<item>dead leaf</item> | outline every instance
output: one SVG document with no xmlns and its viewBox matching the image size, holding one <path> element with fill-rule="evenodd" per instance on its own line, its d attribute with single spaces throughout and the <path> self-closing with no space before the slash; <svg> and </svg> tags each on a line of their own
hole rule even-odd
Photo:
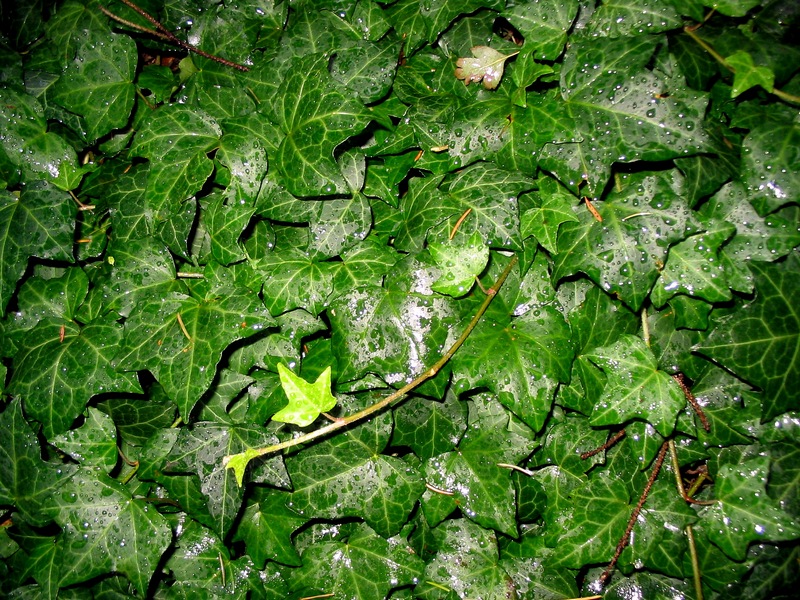
<svg viewBox="0 0 800 600">
<path fill-rule="evenodd" d="M 505 61 L 518 53 L 505 55 L 488 46 L 476 46 L 471 48 L 474 58 L 466 57 L 459 58 L 456 63 L 455 77 L 464 81 L 466 86 L 473 81 L 477 82 L 482 81 L 485 89 L 494 89 L 498 86 L 503 74 Z"/>
</svg>

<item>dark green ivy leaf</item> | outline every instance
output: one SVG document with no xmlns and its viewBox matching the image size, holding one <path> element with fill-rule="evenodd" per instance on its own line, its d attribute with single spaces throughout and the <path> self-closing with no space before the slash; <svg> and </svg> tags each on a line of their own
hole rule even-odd
<svg viewBox="0 0 800 600">
<path fill-rule="evenodd" d="M 762 401 L 762 419 L 774 418 L 797 404 L 800 399 L 800 392 L 794 383 L 800 379 L 800 362 L 798 358 L 798 346 L 800 342 L 800 317 L 797 312 L 795 301 L 798 291 L 798 271 L 800 263 L 794 254 L 785 261 L 773 264 L 754 262 L 750 265 L 756 276 L 756 298 L 733 314 L 722 319 L 708 338 L 699 345 L 699 349 L 741 377 L 762 388 L 765 392 Z"/>
<path fill-rule="evenodd" d="M 24 520 L 34 525 L 44 525 L 49 520 L 52 504 L 50 498 L 74 472 L 74 467 L 60 466 L 42 461 L 40 448 L 34 432 L 24 418 L 20 401 L 15 400 L 8 404 L 0 415 L 0 454 L 3 458 L 0 462 L 0 504 L 7 506 L 14 506 Z"/>
<path fill-rule="evenodd" d="M 212 173 L 213 164 L 206 154 L 219 145 L 222 132 L 218 124 L 211 116 L 196 108 L 181 104 L 169 104 L 161 107 L 148 115 L 137 134 L 130 149 L 131 155 L 150 159 L 150 167 L 146 191 L 146 205 L 153 214 L 156 221 L 165 221 L 177 206 L 197 192 Z"/>
<path fill-rule="evenodd" d="M 499 400 L 535 431 L 541 429 L 550 411 L 558 382 L 568 382 L 574 352 L 567 323 L 561 313 L 552 306 L 546 305 L 514 318 L 500 322 L 487 318 L 482 319 L 452 362 L 457 389 L 471 389 L 485 386 L 497 394 Z M 498 363 L 504 365 L 502 371 L 495 368 Z"/>
<path fill-rule="evenodd" d="M 304 596 L 316 594 L 331 594 L 344 600 L 378 599 L 387 597 L 391 590 L 400 586 L 409 586 L 419 580 L 425 565 L 399 537 L 384 539 L 364 524 L 357 526 L 345 541 L 323 541 L 309 546 L 302 554 L 303 564 L 291 577 L 290 584 L 293 590 L 303 591 Z"/>
<path fill-rule="evenodd" d="M 135 44 L 129 36 L 84 29 L 76 38 L 77 55 L 48 93 L 52 100 L 72 112 L 83 116 L 87 125 L 86 137 L 93 141 L 115 129 L 123 128 L 128 121 L 134 100 L 135 90 L 132 81 L 135 73 L 137 53 Z"/>
<path fill-rule="evenodd" d="M 244 541 L 248 554 L 258 567 L 263 567 L 267 560 L 275 561 L 286 565 L 301 566 L 300 557 L 291 540 L 291 534 L 308 520 L 286 506 L 290 497 L 289 493 L 262 489 L 256 491 L 256 496 L 246 507 L 240 521 L 237 526 L 234 541 Z"/>
<path fill-rule="evenodd" d="M 75 223 L 76 207 L 61 193 L 48 183 L 40 182 L 28 186 L 17 196 L 5 191 L 0 192 L 0 310 L 4 313 L 8 302 L 19 280 L 23 274 L 30 256 L 71 261 Z"/>
<path fill-rule="evenodd" d="M 56 520 L 63 530 L 58 542 L 61 565 L 61 587 L 69 586 L 113 571 L 125 575 L 140 594 L 144 594 L 162 555 L 171 542 L 170 530 L 164 517 L 143 499 L 133 497 L 123 485 L 99 472 L 83 467 L 61 490 L 59 498 L 59 513 Z"/>
<path fill-rule="evenodd" d="M 47 438 L 66 431 L 94 395 L 107 392 L 140 392 L 141 388 L 134 374 L 115 372 L 108 349 L 117 346 L 122 339 L 122 328 L 112 318 L 102 317 L 81 328 L 69 321 L 51 319 L 43 320 L 25 336 L 14 359 L 15 370 L 9 385 L 9 391 L 23 397 L 27 413 L 42 423 Z"/>
<path fill-rule="evenodd" d="M 326 440 L 287 460 L 287 465 L 294 487 L 290 507 L 301 515 L 312 515 L 330 519 L 348 516 L 359 516 L 386 538 L 399 532 L 424 489 L 424 483 L 419 471 L 397 458 L 380 454 L 389 441 L 392 421 L 377 416 L 371 421 Z"/>
<path fill-rule="evenodd" d="M 768 473 L 769 457 L 761 455 L 743 459 L 739 462 L 722 465 L 715 478 L 715 494 L 716 502 L 705 510 L 702 516 L 707 519 L 709 539 L 734 560 L 744 560 L 749 543 L 760 540 L 775 542 L 800 538 L 800 524 L 772 501 L 766 493 L 765 489 Z"/>
<path fill-rule="evenodd" d="M 596 349 L 585 356 L 604 370 L 608 379 L 602 396 L 595 401 L 595 406 L 590 419 L 592 425 L 608 425 L 622 423 L 634 418 L 647 420 L 665 437 L 673 431 L 678 413 L 684 407 L 686 400 L 682 391 L 675 381 L 666 373 L 658 369 L 654 355 L 641 338 L 627 334 L 621 336 L 614 345 Z"/>
<path fill-rule="evenodd" d="M 275 438 L 260 427 L 240 425 L 231 426 L 214 422 L 200 422 L 189 428 L 183 428 L 169 454 L 164 470 L 170 472 L 195 473 L 200 479 L 201 489 L 207 498 L 209 511 L 215 522 L 215 529 L 221 537 L 226 536 L 240 508 L 244 491 L 235 479 L 233 471 L 223 465 L 222 457 L 277 442 Z M 285 487 L 289 484 L 282 457 L 278 456 L 261 463 L 262 471 L 266 469 L 268 482 L 275 486 Z"/>
<path fill-rule="evenodd" d="M 128 371 L 149 368 L 171 399 L 177 403 L 182 416 L 188 419 L 193 407 L 210 385 L 222 353 L 233 341 L 253 335 L 274 322 L 256 295 L 240 289 L 239 293 L 200 300 L 177 293 L 166 294 L 163 298 L 143 300 L 125 323 L 125 336 L 114 358 L 114 363 L 118 369 Z"/>
<path fill-rule="evenodd" d="M 276 165 L 288 190 L 296 196 L 327 196 L 350 192 L 349 188 L 333 155 L 334 148 L 351 136 L 358 134 L 370 120 L 369 114 L 360 103 L 340 91 L 333 85 L 326 67 L 328 58 L 318 55 L 310 55 L 294 62 L 282 84 L 286 92 L 278 97 L 274 109 L 280 126 L 287 135 L 281 143 L 275 158 Z"/>
</svg>

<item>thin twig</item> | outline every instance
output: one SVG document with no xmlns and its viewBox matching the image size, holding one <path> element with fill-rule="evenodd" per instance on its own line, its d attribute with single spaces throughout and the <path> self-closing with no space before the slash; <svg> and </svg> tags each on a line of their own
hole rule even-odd
<svg viewBox="0 0 800 600">
<path fill-rule="evenodd" d="M 680 469 L 680 465 L 678 460 L 676 448 L 673 440 L 669 440 L 668 442 L 672 465 L 676 480 L 676 486 L 682 498 L 688 503 L 700 505 L 710 505 L 715 503 L 715 501 L 702 501 L 693 499 L 686 491 L 683 482 Z"/>
<path fill-rule="evenodd" d="M 629 543 L 631 534 L 639 515 L 654 484 L 664 461 L 668 447 L 668 442 L 664 442 L 661 447 L 651 474 L 636 506 L 633 511 L 629 520 L 625 531 L 617 546 L 613 557 L 610 563 L 599 579 L 599 585 L 604 586 L 610 577 L 622 553 Z"/>
<path fill-rule="evenodd" d="M 177 37 L 156 19 L 140 7 L 129 0 L 119 0 L 152 23 L 159 31 L 153 31 L 136 25 L 129 22 L 124 23 L 138 30 L 155 35 L 161 39 L 165 39 L 189 51 L 197 54 L 211 60 L 243 72 L 249 71 L 248 67 L 208 53 L 182 40 Z M 111 18 L 120 22 L 125 21 L 106 10 L 102 11 Z"/>
<path fill-rule="evenodd" d="M 601 222 L 604 220 L 599 212 L 588 197 L 584 197 L 584 201 L 587 208 L 592 215 L 596 221 Z"/>
<path fill-rule="evenodd" d="M 627 434 L 624 428 L 610 438 L 602 445 L 592 450 L 583 453 L 579 456 L 583 461 L 599 453 L 608 449 L 618 442 L 618 441 Z"/>
<path fill-rule="evenodd" d="M 687 537 L 692 567 L 695 592 L 695 600 L 703 600 L 703 595 L 701 575 L 701 572 L 692 526 L 688 524 L 685 529 Z"/>
<path fill-rule="evenodd" d="M 697 478 L 692 484 L 690 488 L 687 492 L 688 497 L 692 497 L 695 495 L 702 485 L 709 477 L 707 472 L 701 472 Z"/>
<path fill-rule="evenodd" d="M 250 458 L 268 455 L 302 444 L 323 436 L 364 419 L 380 411 L 401 399 L 411 391 L 429 379 L 435 377 L 455 353 L 464 343 L 478 323 L 496 294 L 505 281 L 517 261 L 515 254 L 492 287 L 487 290 L 487 296 L 465 329 L 459 337 L 432 367 L 401 388 L 374 404 L 347 417 L 341 418 L 335 422 L 298 437 L 279 443 L 249 451 Z M 228 455 L 223 458 L 223 465 L 227 467 L 233 455 Z"/>
<path fill-rule="evenodd" d="M 79 211 L 88 211 L 93 210 L 97 207 L 95 205 L 87 204 L 82 203 L 74 193 L 71 190 L 68 192 L 75 202 L 77 203 Z"/>
<path fill-rule="evenodd" d="M 706 432 L 710 432 L 710 424 L 704 412 L 689 388 L 685 377 L 682 373 L 673 374 L 673 378 L 678 384 L 682 390 L 687 400 L 699 418 Z"/>
<path fill-rule="evenodd" d="M 727 62 L 725 58 L 720 55 L 710 44 L 701 38 L 691 26 L 686 26 L 683 31 L 688 35 L 699 45 L 724 67 L 732 73 L 736 72 L 734 67 Z M 800 97 L 787 93 L 777 88 L 773 88 L 773 90 L 764 90 L 773 94 L 785 102 L 796 104 L 800 104 Z"/>
<path fill-rule="evenodd" d="M 170 41 L 172 40 L 166 35 L 160 32 L 143 26 L 123 18 L 111 12 L 102 5 L 97 7 L 107 16 L 113 20 L 133 29 L 163 39 L 161 40 Z"/>
</svg>

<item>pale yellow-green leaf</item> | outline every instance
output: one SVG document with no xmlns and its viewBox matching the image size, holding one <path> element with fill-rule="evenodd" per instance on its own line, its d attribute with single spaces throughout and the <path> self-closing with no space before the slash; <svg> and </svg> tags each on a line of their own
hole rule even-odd
<svg viewBox="0 0 800 600">
<path fill-rule="evenodd" d="M 240 487 L 243 485 L 243 479 L 245 470 L 250 460 L 262 454 L 258 449 L 252 449 L 252 448 L 240 453 L 224 457 L 224 464 L 226 468 L 233 469 L 237 482 Z"/>
<path fill-rule="evenodd" d="M 470 49 L 474 57 L 462 57 L 457 60 L 455 76 L 467 85 L 471 82 L 483 82 L 485 89 L 494 89 L 498 86 L 503 74 L 505 61 L 517 54 L 505 55 L 487 46 L 475 46 Z"/>
<path fill-rule="evenodd" d="M 271 418 L 275 421 L 289 423 L 304 427 L 310 425 L 320 414 L 334 408 L 337 399 L 331 394 L 331 370 L 330 366 L 324 370 L 313 384 L 306 381 L 280 363 L 278 369 L 281 385 L 289 401 L 288 405 L 283 408 Z"/>
</svg>

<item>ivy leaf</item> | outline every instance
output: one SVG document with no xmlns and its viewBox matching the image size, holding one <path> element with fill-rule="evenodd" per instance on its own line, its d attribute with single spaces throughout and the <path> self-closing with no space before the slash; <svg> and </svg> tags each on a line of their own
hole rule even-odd
<svg viewBox="0 0 800 600">
<path fill-rule="evenodd" d="M 181 291 L 185 289 L 178 281 L 174 261 L 167 247 L 150 236 L 122 242 L 112 242 L 107 249 L 105 263 L 101 274 L 97 276 L 95 283 L 102 294 L 105 307 L 112 310 L 125 317 L 129 316 L 138 302 L 155 296 Z"/>
<path fill-rule="evenodd" d="M 143 499 L 133 498 L 125 486 L 103 474 L 84 467 L 61 489 L 57 522 L 62 527 L 62 535 L 58 542 L 62 571 L 60 586 L 65 587 L 112 571 L 125 575 L 139 593 L 144 594 L 163 554 L 171 542 L 170 529 L 164 517 L 154 510 Z"/>
<path fill-rule="evenodd" d="M 363 598 L 386 598 L 391 590 L 399 586 L 408 586 L 417 581 L 422 574 L 424 563 L 398 538 L 383 539 L 367 526 L 360 523 L 345 541 L 325 541 L 311 545 L 302 554 L 303 564 L 291 578 L 290 585 L 296 591 L 303 591 L 303 597 L 312 594 L 332 594 L 336 597 L 348 600 L 357 600 Z"/>
<path fill-rule="evenodd" d="M 97 467 L 108 473 L 113 469 L 118 460 L 117 436 L 115 427 L 113 422 L 109 417 L 93 407 L 88 407 L 87 416 L 81 427 L 68 431 L 53 438 L 52 443 L 58 448 L 86 467 Z"/>
<path fill-rule="evenodd" d="M 656 2 L 652 4 L 643 4 L 630 0 L 616 0 L 603 4 L 594 11 L 587 26 L 588 33 L 593 36 L 600 36 L 617 37 L 657 33 L 674 29 L 680 27 L 682 22 L 676 9 L 668 3 L 662 2 Z"/>
<path fill-rule="evenodd" d="M 207 226 L 210 239 L 212 257 L 220 264 L 227 265 L 245 259 L 245 254 L 239 243 L 239 238 L 255 212 L 255 208 L 242 201 L 237 201 L 233 198 L 225 198 L 218 195 L 210 204 L 207 214 L 208 219 Z"/>
<path fill-rule="evenodd" d="M 64 201 L 65 197 L 50 185 L 43 183 L 33 183 L 25 188 L 17 197 L 6 191 L 0 192 L 0 268 L 0 310 L 4 313 L 10 297 L 23 274 L 30 256 L 71 261 L 76 211 L 74 205 Z"/>
<path fill-rule="evenodd" d="M 351 136 L 358 134 L 369 123 L 370 117 L 361 104 L 352 99 L 332 85 L 327 66 L 328 59 L 317 54 L 298 59 L 289 70 L 283 83 L 287 93 L 278 96 L 275 107 L 278 123 L 286 134 L 278 150 L 276 162 L 287 189 L 296 196 L 327 196 L 351 192 L 333 155 L 334 148 Z"/>
<path fill-rule="evenodd" d="M 720 189 L 701 210 L 703 215 L 734 224 L 736 228 L 736 235 L 726 243 L 721 252 L 731 258 L 731 262 L 739 265 L 754 260 L 769 262 L 789 254 L 794 247 L 800 244 L 800 227 L 790 214 L 782 211 L 761 217 L 747 200 L 748 193 L 740 182 L 731 182 Z"/>
<path fill-rule="evenodd" d="M 300 557 L 291 540 L 291 533 L 307 522 L 306 518 L 300 516 L 286 506 L 290 495 L 284 492 L 259 490 L 255 499 L 246 507 L 241 519 L 237 526 L 233 541 L 244 541 L 248 554 L 259 568 L 263 568 L 267 560 L 273 561 L 292 566 L 301 566 Z"/>
<path fill-rule="evenodd" d="M 383 277 L 401 257 L 391 249 L 377 241 L 374 237 L 369 237 L 356 247 L 344 251 L 341 256 L 343 262 L 339 266 L 334 275 L 334 290 L 339 291 L 346 290 L 365 285 L 377 285 L 381 283 Z"/>
<path fill-rule="evenodd" d="M 431 285 L 432 290 L 455 297 L 463 296 L 472 288 L 477 277 L 484 269 L 489 259 L 489 249 L 483 242 L 480 232 L 476 231 L 464 242 L 454 242 L 450 240 L 439 242 L 430 241 L 428 247 L 430 252 L 436 263 L 440 266 L 442 273 L 438 280 Z"/>
<path fill-rule="evenodd" d="M 312 385 L 285 367 L 282 363 L 278 363 L 278 371 L 282 387 L 290 403 L 272 416 L 272 420 L 280 422 L 289 423 L 302 427 L 306 427 L 315 421 L 321 413 L 331 410 L 336 404 L 336 399 L 331 393 L 331 366 L 327 367 Z"/>
<path fill-rule="evenodd" d="M 495 529 L 515 538 L 518 533 L 515 517 L 515 507 L 514 490 L 507 465 L 517 464 L 532 451 L 533 445 L 521 435 L 514 435 L 507 431 L 508 425 L 506 421 L 505 428 L 487 426 L 484 422 L 479 430 L 474 427 L 467 430 L 455 451 L 434 456 L 425 463 L 426 481 L 447 496 L 451 496 L 462 509 L 467 517 L 484 527 Z"/>
<path fill-rule="evenodd" d="M 43 108 L 35 98 L 4 83 L 0 88 L 0 125 L 4 133 L 0 142 L 0 164 L 12 169 L 40 189 L 45 180 L 64 190 L 70 190 L 77 186 L 84 172 L 77 165 L 77 157 L 75 151 L 64 138 L 48 130 Z M 5 181 L 13 171 L 2 176 Z"/>
<path fill-rule="evenodd" d="M 366 238 L 370 231 L 372 224 L 372 214 L 369 202 L 364 195 L 356 191 L 349 199 L 333 199 L 318 203 L 318 209 L 312 221 L 310 229 L 311 237 L 309 248 L 318 252 L 327 257 L 336 256 L 353 247 Z"/>
<path fill-rule="evenodd" d="M 416 177 L 409 180 L 408 191 L 400 200 L 400 207 L 402 218 L 402 223 L 395 240 L 395 245 L 399 250 L 410 251 L 419 251 L 423 249 L 426 235 L 428 230 L 453 215 L 459 216 L 459 206 L 452 197 L 445 196 L 439 188 L 442 177 Z"/>
<path fill-rule="evenodd" d="M 539 206 L 526 210 L 521 217 L 521 233 L 523 237 L 533 236 L 544 248 L 553 253 L 557 253 L 557 239 L 560 227 L 563 222 L 579 222 L 572 209 L 574 202 L 574 197 L 559 192 L 551 193 L 541 190 L 539 196 Z"/>
<path fill-rule="evenodd" d="M 731 299 L 732 295 L 728 283 L 724 267 L 719 255 L 719 247 L 735 233 L 735 226 L 726 222 L 709 220 L 704 223 L 704 233 L 690 237 L 670 248 L 667 261 L 651 294 L 651 299 L 656 306 L 662 306 L 672 295 L 680 293 L 701 298 L 709 302 L 721 302 Z"/>
<path fill-rule="evenodd" d="M 752 542 L 760 540 L 775 542 L 795 539 L 800 537 L 800 524 L 772 502 L 764 490 L 768 475 L 769 456 L 754 456 L 735 463 L 725 464 L 721 466 L 715 480 L 715 492 L 716 502 L 704 511 L 709 526 L 708 533 L 709 539 L 734 560 L 741 560 L 745 558 L 748 545 Z"/>
<path fill-rule="evenodd" d="M 582 41 L 573 43 L 567 52 L 561 72 L 561 90 L 566 103 L 562 110 L 574 119 L 583 141 L 576 146 L 549 148 L 551 162 L 545 163 L 564 183 L 587 180 L 589 190 L 599 194 L 598 185 L 605 182 L 612 163 L 640 160 L 664 160 L 704 150 L 709 142 L 700 125 L 705 108 L 705 102 L 690 92 L 671 88 L 669 102 L 661 102 L 659 98 L 666 84 L 657 73 L 646 69 L 647 62 L 656 50 L 657 42 L 654 36 L 640 36 L 605 39 L 586 36 Z M 596 70 L 585 65 L 599 65 Z"/>
<path fill-rule="evenodd" d="M 218 536 L 195 521 L 191 520 L 180 530 L 175 543 L 175 552 L 165 561 L 164 566 L 175 578 L 171 592 L 177 596 L 186 598 L 206 594 L 215 596 L 232 595 L 242 589 L 248 589 L 264 597 L 263 583 L 258 576 L 252 562 L 247 556 L 236 560 L 231 560 L 229 551 Z"/>
<path fill-rule="evenodd" d="M 335 271 L 333 263 L 315 261 L 308 253 L 296 248 L 292 248 L 285 251 L 277 250 L 254 263 L 257 272 L 264 275 L 264 291 L 265 303 L 271 314 L 276 316 L 290 310 L 302 308 L 317 316 L 325 307 L 332 288 Z"/>
<path fill-rule="evenodd" d="M 201 422 L 190 428 L 182 429 L 168 456 L 164 470 L 168 472 L 193 472 L 199 477 L 201 490 L 208 500 L 209 512 L 214 520 L 215 529 L 222 538 L 228 533 L 240 508 L 244 490 L 237 482 L 234 472 L 223 464 L 222 457 L 275 443 L 276 438 L 259 427 L 248 425 L 230 425 L 213 422 Z M 269 459 L 261 465 L 266 472 L 268 482 L 274 486 L 285 487 L 289 483 L 281 456 Z"/>
<path fill-rule="evenodd" d="M 471 48 L 471 52 L 474 58 L 463 57 L 456 60 L 455 76 L 467 85 L 471 82 L 483 82 L 484 88 L 492 90 L 497 88 L 503 76 L 505 61 L 515 55 L 505 55 L 487 46 L 476 46 Z"/>
<path fill-rule="evenodd" d="M 542 60 L 553 61 L 560 55 L 567 42 L 567 33 L 571 28 L 574 20 L 578 13 L 579 4 L 578 0 L 568 0 L 558 3 L 533 3 L 517 4 L 507 7 L 502 14 L 524 37 L 523 51 L 532 51 Z"/>
<path fill-rule="evenodd" d="M 83 270 L 76 267 L 66 269 L 60 276 L 50 278 L 38 274 L 24 282 L 18 293 L 17 300 L 17 310 L 15 314 L 15 322 L 21 330 L 33 328 L 41 320 L 49 318 L 72 320 L 76 318 L 79 307 L 86 297 L 89 286 L 88 278 Z"/>
<path fill-rule="evenodd" d="M 9 385 L 9 392 L 23 396 L 27 412 L 42 423 L 45 434 L 49 437 L 67 430 L 94 395 L 111 391 L 126 392 L 140 392 L 141 388 L 133 373 L 116 373 L 104 348 L 117 345 L 122 340 L 122 329 L 112 318 L 103 317 L 81 328 L 70 322 L 59 320 L 43 320 L 25 336 L 14 359 L 15 370 Z"/>
<path fill-rule="evenodd" d="M 87 125 L 86 137 L 93 141 L 115 129 L 123 128 L 127 122 L 134 102 L 135 90 L 132 82 L 136 67 L 136 47 L 132 39 L 127 36 L 89 30 L 82 35 L 77 36 L 77 50 L 75 58 L 48 93 L 48 97 L 68 110 L 84 117 Z"/>
<path fill-rule="evenodd" d="M 742 179 L 745 183 L 749 193 L 749 200 L 760 215 L 764 216 L 788 204 L 800 191 L 800 177 L 792 167 L 800 158 L 800 125 L 794 123 L 788 124 L 761 124 L 753 128 L 743 141 L 742 154 Z"/>
<path fill-rule="evenodd" d="M 534 187 L 533 181 L 516 173 L 479 163 L 461 171 L 447 189 L 448 194 L 456 200 L 458 208 L 458 215 L 462 215 L 467 209 L 473 209 L 467 219 L 476 219 L 475 228 L 483 234 L 485 243 L 489 246 L 496 248 L 500 247 L 514 249 L 521 249 L 521 240 L 519 232 L 519 212 L 517 198 L 519 194 Z"/>
<path fill-rule="evenodd" d="M 24 418 L 20 401 L 15 398 L 0 415 L 0 480 L 0 504 L 15 507 L 24 520 L 34 525 L 44 525 L 49 519 L 52 506 L 51 496 L 64 485 L 65 481 L 74 473 L 74 468 L 65 468 L 42 461 L 40 448 L 36 436 Z"/>
<path fill-rule="evenodd" d="M 340 382 L 357 380 L 371 372 L 376 373 L 389 383 L 408 382 L 429 368 L 441 354 L 441 349 L 448 338 L 450 328 L 455 322 L 455 315 L 449 301 L 439 297 L 414 294 L 374 287 L 360 287 L 346 293 L 334 300 L 329 311 L 334 326 L 332 342 L 338 361 Z"/>
<path fill-rule="evenodd" d="M 760 86 L 770 93 L 773 91 L 775 75 L 770 68 L 763 66 L 756 66 L 750 53 L 741 50 L 725 58 L 725 62 L 734 69 L 734 80 L 731 92 L 731 97 L 734 98 L 755 86 Z"/>
<path fill-rule="evenodd" d="M 561 314 L 551 306 L 543 306 L 511 320 L 498 322 L 488 318 L 482 319 L 460 351 L 452 360 L 456 389 L 471 389 L 485 386 L 497 394 L 499 400 L 535 431 L 541 429 L 550 410 L 558 382 L 567 382 L 574 351 L 570 338 L 568 325 Z M 505 366 L 502 373 L 491 366 L 497 361 Z"/>
<path fill-rule="evenodd" d="M 611 558 L 615 547 L 623 533 L 631 511 L 629 494 L 625 483 L 616 478 L 605 475 L 595 478 L 589 483 L 572 492 L 573 513 L 566 527 L 566 533 L 559 538 L 553 558 L 555 564 L 578 569 L 587 564 L 608 562 Z M 587 531 L 592 531 L 594 535 L 586 536 Z"/>
<path fill-rule="evenodd" d="M 215 120 L 201 110 L 182 104 L 169 104 L 161 107 L 148 115 L 137 134 L 130 149 L 131 155 L 150 159 L 150 167 L 146 191 L 146 203 L 156 221 L 164 221 L 175 208 L 198 191 L 212 173 L 213 164 L 206 154 L 219 145 L 221 130 Z"/>
<path fill-rule="evenodd" d="M 800 320 L 793 300 L 798 292 L 797 274 L 800 264 L 793 254 L 786 261 L 774 264 L 753 262 L 750 269 L 755 273 L 756 285 L 756 299 L 720 321 L 706 340 L 699 344 L 699 349 L 744 379 L 762 388 L 765 393 L 762 399 L 762 418 L 766 420 L 774 418 L 797 404 L 800 397 L 797 386 L 793 384 L 800 376 L 800 363 L 797 359 L 797 349 L 800 342 Z"/>
<path fill-rule="evenodd" d="M 608 292 L 617 294 L 632 310 L 638 310 L 650 290 L 666 260 L 669 245 L 678 242 L 699 229 L 700 224 L 673 188 L 674 182 L 671 175 L 632 176 L 621 180 L 626 181 L 619 194 L 609 194 L 609 199 L 595 207 L 603 221 L 599 221 L 587 210 L 578 211 L 578 223 L 564 223 L 561 227 L 553 277 L 557 280 L 567 274 L 579 270 L 587 274 L 595 283 Z"/>
<path fill-rule="evenodd" d="M 667 436 L 673 431 L 678 413 L 685 406 L 686 400 L 681 389 L 668 374 L 657 369 L 657 362 L 652 352 L 640 337 L 623 334 L 614 345 L 596 349 L 586 357 L 603 369 L 608 379 L 602 396 L 596 400 L 590 419 L 591 425 L 605 425 L 613 423 L 623 423 L 632 418 L 644 419 L 653 425 L 662 436 Z"/>
<path fill-rule="evenodd" d="M 144 300 L 137 305 L 137 309 L 126 322 L 124 338 L 112 363 L 122 370 L 150 369 L 171 399 L 177 403 L 181 414 L 188 419 L 193 407 L 212 382 L 216 365 L 225 349 L 233 341 L 253 335 L 275 322 L 253 293 L 239 291 L 241 293 L 199 300 L 174 292 L 156 300 Z"/>
<path fill-rule="evenodd" d="M 414 597 L 429 599 L 459 597 L 498 599 L 506 597 L 508 590 L 508 575 L 501 566 L 499 560 L 496 535 L 493 531 L 485 529 L 466 519 L 456 519 L 447 521 L 435 529 L 433 533 L 438 551 L 426 565 L 424 576 L 414 590 Z"/>
<path fill-rule="evenodd" d="M 454 394 L 448 393 L 442 403 L 419 397 L 409 399 L 394 410 L 395 427 L 392 438 L 392 444 L 398 446 L 409 446 L 417 456 L 424 460 L 451 450 L 456 447 L 467 427 L 466 416 L 466 406 L 455 398 Z"/>
<path fill-rule="evenodd" d="M 424 483 L 418 471 L 400 459 L 380 454 L 389 441 L 391 423 L 385 418 L 377 417 L 372 421 L 337 435 L 310 448 L 304 453 L 287 458 L 287 466 L 295 489 L 289 506 L 301 515 L 311 514 L 324 518 L 338 518 L 356 515 L 386 538 L 398 533 L 424 489 Z"/>
</svg>

